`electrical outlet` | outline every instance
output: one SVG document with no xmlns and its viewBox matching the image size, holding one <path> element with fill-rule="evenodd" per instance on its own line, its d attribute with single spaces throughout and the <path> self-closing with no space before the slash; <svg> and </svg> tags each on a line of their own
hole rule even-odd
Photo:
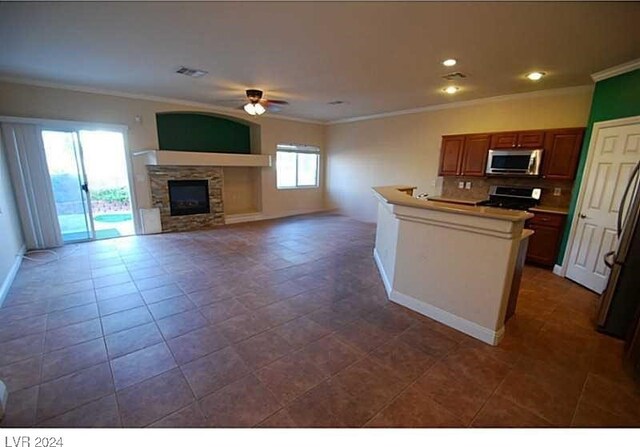
<svg viewBox="0 0 640 447">
<path fill-rule="evenodd" d="M 555 189 L 554 187 L 553 194 L 555 196 L 560 196 L 562 191 L 561 188 L 556 187 Z"/>
<path fill-rule="evenodd" d="M 458 184 L 458 189 L 464 189 L 465 185 L 465 182 L 461 181 Z"/>
<path fill-rule="evenodd" d="M 465 189 L 469 190 L 471 189 L 472 183 L 469 181 L 468 180 L 465 184 Z"/>
</svg>

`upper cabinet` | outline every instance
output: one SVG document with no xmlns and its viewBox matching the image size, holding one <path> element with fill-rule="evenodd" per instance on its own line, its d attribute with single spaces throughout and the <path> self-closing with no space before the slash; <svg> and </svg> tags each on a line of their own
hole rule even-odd
<svg viewBox="0 0 640 447">
<path fill-rule="evenodd" d="M 464 136 L 444 136 L 442 139 L 439 175 L 444 176 L 453 176 L 460 175 L 464 142 Z"/>
<path fill-rule="evenodd" d="M 575 128 L 571 129 L 558 129 L 546 132 L 543 157 L 542 177 L 549 179 L 570 180 L 574 178 L 576 171 L 583 139 L 584 132 L 584 128 Z"/>
<path fill-rule="evenodd" d="M 444 176 L 484 176 L 485 167 L 491 138 L 490 134 L 473 134 L 475 135 L 457 136 L 444 136 L 442 139 L 439 175 Z"/>
<path fill-rule="evenodd" d="M 469 135 L 465 137 L 463 151 L 463 155 L 461 171 L 461 175 L 468 176 L 484 176 L 486 166 L 488 151 L 490 146 L 491 136 L 490 134 L 479 134 L 475 135 Z"/>
<path fill-rule="evenodd" d="M 489 149 L 543 149 L 541 178 L 564 180 L 572 180 L 575 176 L 585 128 L 571 128 L 569 129 L 559 129 L 520 131 L 480 134 L 457 135 L 443 136 L 442 140 L 439 176 L 485 176 L 487 157 Z"/>
<path fill-rule="evenodd" d="M 542 148 L 544 141 L 544 131 L 524 131 L 520 132 L 507 132 L 492 134 L 491 137 L 491 148 L 513 149 L 516 148 Z"/>
</svg>

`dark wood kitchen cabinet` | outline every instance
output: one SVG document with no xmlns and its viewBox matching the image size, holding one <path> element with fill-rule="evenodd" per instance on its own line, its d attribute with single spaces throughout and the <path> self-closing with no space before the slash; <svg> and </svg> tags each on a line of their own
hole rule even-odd
<svg viewBox="0 0 640 447">
<path fill-rule="evenodd" d="M 486 162 L 491 139 L 491 134 L 476 134 L 474 135 L 466 135 L 463 148 L 463 155 L 461 171 L 461 175 L 466 176 L 477 176 L 481 177 L 485 175 Z"/>
<path fill-rule="evenodd" d="M 549 267 L 553 266 L 557 257 L 558 251 L 564 228 L 566 216 L 559 214 L 534 211 L 534 217 L 528 220 L 526 226 L 534 232 L 529 241 L 526 258 L 527 262 Z"/>
<path fill-rule="evenodd" d="M 570 129 L 558 129 L 547 131 L 545 137 L 543 158 L 542 175 L 543 178 L 560 180 L 572 180 L 575 176 L 581 150 L 584 133 L 584 128 L 572 128 Z"/>
<path fill-rule="evenodd" d="M 484 176 L 485 167 L 490 143 L 490 134 L 471 134 L 473 135 L 455 136 L 444 136 L 442 140 L 440 166 L 439 172 L 441 176 Z"/>
<path fill-rule="evenodd" d="M 553 180 L 573 180 L 575 176 L 584 134 L 584 128 L 570 128 L 566 129 L 554 129 L 459 135 L 442 136 L 441 154 L 439 170 L 439 176 L 485 176 L 488 149 L 543 149 L 541 172 L 541 178 Z"/>
<path fill-rule="evenodd" d="M 463 154 L 464 140 L 464 136 L 442 136 L 440 165 L 439 170 L 439 175 L 444 176 L 453 176 L 460 175 Z"/>
<path fill-rule="evenodd" d="M 536 130 L 534 131 L 506 132 L 493 134 L 491 137 L 491 148 L 505 149 L 530 148 L 541 148 L 543 145 L 545 132 L 541 130 Z"/>
</svg>

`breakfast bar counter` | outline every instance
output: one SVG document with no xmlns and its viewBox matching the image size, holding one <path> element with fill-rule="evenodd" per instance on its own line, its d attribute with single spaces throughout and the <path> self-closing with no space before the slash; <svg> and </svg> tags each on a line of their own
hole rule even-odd
<svg viewBox="0 0 640 447">
<path fill-rule="evenodd" d="M 524 229 L 525 221 L 534 216 L 528 212 L 419 199 L 402 192 L 411 186 L 397 185 L 372 188 L 378 200 L 377 228 L 374 256 L 390 299 L 395 302 L 494 346 L 501 340 L 510 299 L 518 282 L 518 265 L 526 239 L 532 234 Z"/>
</svg>

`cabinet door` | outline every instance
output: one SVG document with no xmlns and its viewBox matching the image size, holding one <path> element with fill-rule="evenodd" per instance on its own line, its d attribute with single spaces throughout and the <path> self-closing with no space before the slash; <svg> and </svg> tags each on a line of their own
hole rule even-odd
<svg viewBox="0 0 640 447">
<path fill-rule="evenodd" d="M 491 137 L 489 134 L 480 134 L 478 135 L 469 135 L 465 137 L 461 174 L 465 176 L 484 176 L 487 158 Z"/>
<path fill-rule="evenodd" d="M 439 175 L 444 176 L 453 176 L 460 175 L 460 171 L 463 152 L 464 136 L 444 136 L 442 139 L 441 154 Z"/>
<path fill-rule="evenodd" d="M 560 229 L 546 226 L 541 226 L 534 224 L 530 224 L 527 226 L 535 232 L 530 238 L 528 246 L 526 261 L 547 266 L 553 266 L 556 258 L 558 246 L 560 239 Z"/>
<path fill-rule="evenodd" d="M 543 164 L 542 174 L 543 178 L 554 179 L 570 180 L 574 179 L 578 162 L 583 139 L 584 129 L 565 129 L 555 130 L 547 132 L 544 145 Z"/>
<path fill-rule="evenodd" d="M 524 132 L 520 132 L 518 135 L 517 148 L 542 148 L 544 144 L 544 137 L 545 133 L 542 131 L 528 131 Z"/>
<path fill-rule="evenodd" d="M 517 146 L 518 138 L 518 132 L 509 132 L 507 133 L 496 133 L 491 136 L 491 143 L 490 145 L 492 149 L 497 148 L 514 148 Z"/>
</svg>

